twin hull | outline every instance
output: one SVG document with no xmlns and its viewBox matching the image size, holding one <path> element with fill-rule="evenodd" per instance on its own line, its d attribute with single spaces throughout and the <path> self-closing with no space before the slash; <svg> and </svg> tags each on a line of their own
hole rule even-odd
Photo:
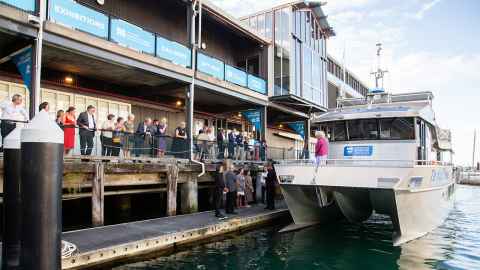
<svg viewBox="0 0 480 270">
<path fill-rule="evenodd" d="M 345 218 L 352 222 L 361 222 L 369 218 L 373 211 L 390 216 L 394 227 L 393 240 L 395 246 L 422 236 L 441 225 L 446 218 L 453 204 L 454 184 L 452 180 L 452 168 L 447 166 L 414 166 L 396 167 L 380 166 L 376 167 L 334 166 L 327 166 L 316 168 L 311 164 L 296 165 L 288 164 L 280 164 L 275 167 L 280 180 L 281 188 L 294 221 L 297 226 L 307 226 L 320 223 L 330 222 Z"/>
</svg>

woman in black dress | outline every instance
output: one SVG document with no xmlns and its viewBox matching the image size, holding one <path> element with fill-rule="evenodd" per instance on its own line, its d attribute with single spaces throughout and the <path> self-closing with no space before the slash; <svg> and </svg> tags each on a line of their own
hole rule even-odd
<svg viewBox="0 0 480 270">
<path fill-rule="evenodd" d="M 180 126 L 175 129 L 175 135 L 173 139 L 172 148 L 173 155 L 178 158 L 186 158 L 187 154 L 186 152 L 187 150 L 187 141 L 186 128 L 186 124 L 185 122 L 181 122 Z"/>
</svg>

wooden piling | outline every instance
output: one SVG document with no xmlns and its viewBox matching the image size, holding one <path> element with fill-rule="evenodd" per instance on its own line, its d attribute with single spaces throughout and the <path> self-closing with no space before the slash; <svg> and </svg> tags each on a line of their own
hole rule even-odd
<svg viewBox="0 0 480 270">
<path fill-rule="evenodd" d="M 104 164 L 101 162 L 95 162 L 95 171 L 94 176 L 92 180 L 92 223 L 93 227 L 104 226 L 104 185 L 105 175 Z"/>
<path fill-rule="evenodd" d="M 198 182 L 197 175 L 195 174 L 188 174 L 188 178 L 186 182 L 182 184 L 181 185 L 181 208 L 182 214 L 187 214 L 194 213 L 198 212 Z"/>
<path fill-rule="evenodd" d="M 167 210 L 166 212 L 167 216 L 174 216 L 176 215 L 177 203 L 177 185 L 179 170 L 178 166 L 173 164 L 169 164 L 168 166 L 167 164 Z"/>
</svg>

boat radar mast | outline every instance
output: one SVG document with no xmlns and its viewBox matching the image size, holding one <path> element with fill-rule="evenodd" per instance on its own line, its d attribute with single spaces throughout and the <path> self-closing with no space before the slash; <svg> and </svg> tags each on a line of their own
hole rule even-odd
<svg viewBox="0 0 480 270">
<path fill-rule="evenodd" d="M 370 91 L 372 93 L 381 93 L 385 92 L 384 89 L 384 74 L 388 72 L 388 70 L 383 70 L 381 67 L 381 56 L 382 46 L 381 42 L 376 44 L 377 48 L 377 69 L 375 72 L 371 72 L 370 74 L 375 76 L 375 88 Z M 380 84 L 380 80 L 381 82 L 381 87 Z"/>
</svg>

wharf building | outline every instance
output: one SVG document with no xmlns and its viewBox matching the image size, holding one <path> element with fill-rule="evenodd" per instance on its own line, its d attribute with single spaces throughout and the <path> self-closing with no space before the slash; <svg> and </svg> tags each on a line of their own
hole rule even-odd
<svg viewBox="0 0 480 270">
<path fill-rule="evenodd" d="M 0 59 L 29 45 L 35 46 L 39 28 L 34 18 L 39 16 L 41 4 L 45 7 L 41 64 L 41 88 L 28 91 L 15 65 L 10 60 L 0 64 L 0 100 L 19 92 L 24 97 L 30 110 L 36 107 L 34 95 L 40 96 L 37 102 L 48 101 L 53 119 L 57 110 L 65 110 L 70 106 L 75 106 L 78 114 L 90 104 L 97 108 L 97 127 L 111 114 L 125 118 L 130 114 L 136 115 L 136 125 L 147 117 L 160 119 L 165 117 L 168 122 L 167 135 L 173 135 L 176 127 L 185 120 L 194 137 L 203 127 L 212 127 L 215 134 L 220 129 L 252 132 L 257 138 L 266 140 L 270 158 L 299 158 L 300 154 L 315 143 L 309 121 L 312 114 L 325 112 L 328 108 L 336 106 L 336 99 L 342 90 L 345 95 L 358 97 L 366 94 L 368 88 L 349 71 L 344 71 L 340 63 L 327 54 L 327 39 L 335 34 L 322 9 L 322 4 L 309 1 L 296 1 L 237 19 L 208 1 L 202 1 L 201 16 L 192 17 L 199 9 L 189 0 L 138 1 L 54 0 L 0 0 Z M 198 34 L 201 27 L 201 42 L 196 49 L 192 47 L 192 29 Z M 193 101 L 190 97 L 192 78 L 195 78 Z M 187 112 L 193 102 L 193 114 Z M 256 119 L 246 116 L 248 112 Z"/>
</svg>

